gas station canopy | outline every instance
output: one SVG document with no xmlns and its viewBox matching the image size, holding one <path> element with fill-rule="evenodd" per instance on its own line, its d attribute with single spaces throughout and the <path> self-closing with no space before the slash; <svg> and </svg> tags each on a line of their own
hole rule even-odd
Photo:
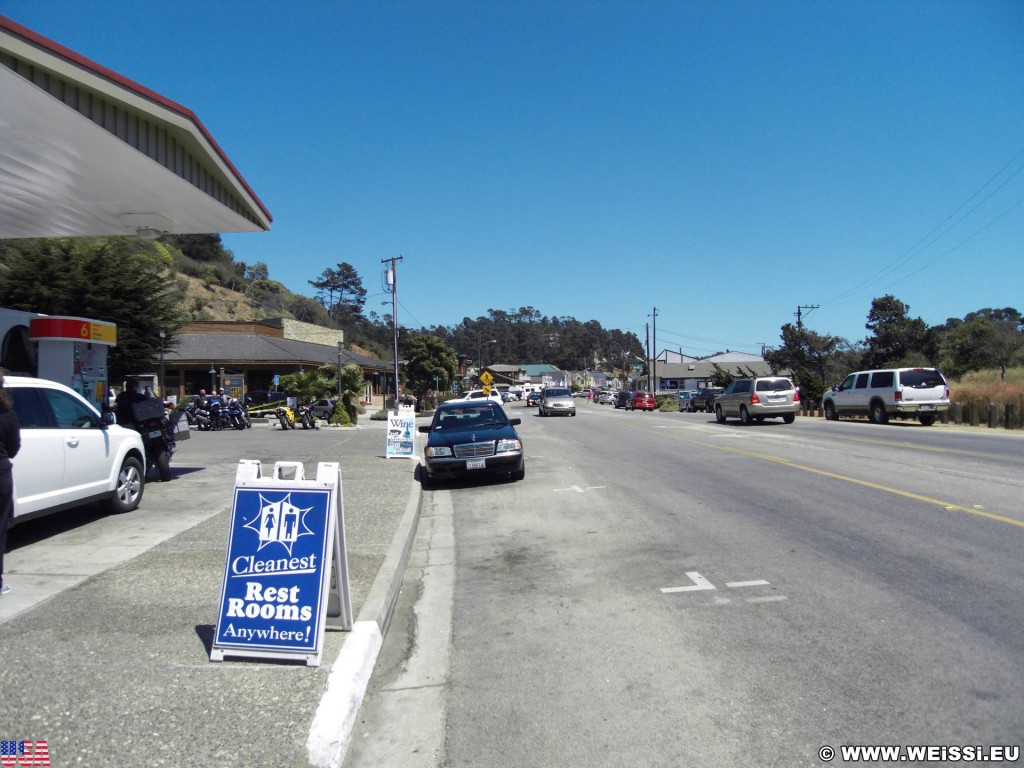
<svg viewBox="0 0 1024 768">
<path fill-rule="evenodd" d="M 269 231 L 272 217 L 193 112 L 128 79 L 0 15 L 0 191 L 0 238 L 83 236 L 187 234 Z"/>
</svg>

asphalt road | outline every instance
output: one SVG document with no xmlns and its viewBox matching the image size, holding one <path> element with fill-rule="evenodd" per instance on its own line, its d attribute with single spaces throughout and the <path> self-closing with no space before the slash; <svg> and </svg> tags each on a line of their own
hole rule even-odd
<svg viewBox="0 0 1024 768">
<path fill-rule="evenodd" d="M 541 419 L 517 403 L 505 407 L 519 417 L 528 457 L 526 479 L 519 483 L 466 483 L 428 493 L 423 503 L 420 542 L 345 764 L 352 768 L 371 766 L 808 766 L 853 764 L 841 750 L 858 745 L 1019 746 L 1024 739 L 1024 563 L 1024 435 L 947 427 L 799 419 L 795 424 L 719 425 L 706 414 L 627 413 L 581 402 L 577 418 Z M 837 750 L 830 764 L 818 755 L 826 746 Z"/>
</svg>

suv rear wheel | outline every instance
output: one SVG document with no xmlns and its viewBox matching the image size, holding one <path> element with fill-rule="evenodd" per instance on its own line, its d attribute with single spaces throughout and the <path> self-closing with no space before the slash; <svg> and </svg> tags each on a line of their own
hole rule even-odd
<svg viewBox="0 0 1024 768">
<path fill-rule="evenodd" d="M 924 426 L 930 426 L 934 424 L 936 420 L 936 414 L 919 414 L 918 417 L 919 422 Z"/>
<path fill-rule="evenodd" d="M 715 416 L 718 423 L 722 424 L 726 423 L 726 418 L 722 410 L 721 406 L 716 406 L 715 411 Z"/>
<path fill-rule="evenodd" d="M 739 415 L 741 424 L 745 426 L 750 425 L 753 421 L 748 411 L 745 406 L 741 406 Z"/>
<path fill-rule="evenodd" d="M 871 404 L 871 421 L 876 424 L 883 425 L 887 423 L 889 419 L 889 417 L 883 402 L 876 400 Z"/>
</svg>

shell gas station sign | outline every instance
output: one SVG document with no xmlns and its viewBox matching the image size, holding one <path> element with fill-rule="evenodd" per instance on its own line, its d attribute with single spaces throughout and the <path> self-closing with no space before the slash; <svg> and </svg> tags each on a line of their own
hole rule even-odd
<svg viewBox="0 0 1024 768">
<path fill-rule="evenodd" d="M 61 383 L 72 388 L 100 410 L 108 398 L 108 376 L 107 359 L 109 349 L 117 344 L 117 327 L 114 323 L 80 317 L 47 315 L 33 312 L 0 308 L 0 340 L 3 354 L 2 365 L 8 369 Z"/>
<path fill-rule="evenodd" d="M 74 317 L 46 316 L 30 319 L 30 335 L 33 340 L 49 339 L 103 344 L 112 346 L 116 345 L 117 328 L 115 324 L 105 322 Z"/>
</svg>

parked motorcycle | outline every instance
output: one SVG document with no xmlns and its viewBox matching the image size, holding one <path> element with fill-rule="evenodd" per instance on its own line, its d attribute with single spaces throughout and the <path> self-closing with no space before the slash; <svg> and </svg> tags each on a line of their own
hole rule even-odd
<svg viewBox="0 0 1024 768">
<path fill-rule="evenodd" d="M 286 406 L 282 406 L 277 408 L 275 412 L 283 429 L 295 429 L 295 415 L 291 408 Z"/>
<path fill-rule="evenodd" d="M 157 467 L 161 481 L 171 481 L 170 461 L 175 449 L 174 427 L 176 423 L 182 416 L 180 412 L 173 413 L 172 418 L 168 418 L 163 401 L 157 398 L 151 398 L 132 404 L 134 422 L 128 425 L 140 432 L 145 449 L 147 469 Z"/>
<path fill-rule="evenodd" d="M 223 414 L 227 424 L 238 430 L 243 430 L 248 427 L 252 426 L 247 407 L 242 404 L 237 398 L 231 398 L 224 409 Z"/>
<path fill-rule="evenodd" d="M 192 406 L 195 423 L 199 430 L 204 431 L 209 431 L 221 428 L 219 418 L 219 412 L 215 415 L 210 405 L 204 402 L 199 402 Z"/>
<path fill-rule="evenodd" d="M 304 429 L 320 429 L 316 424 L 316 418 L 311 404 L 309 405 L 302 405 L 298 406 L 298 419 Z"/>
</svg>

